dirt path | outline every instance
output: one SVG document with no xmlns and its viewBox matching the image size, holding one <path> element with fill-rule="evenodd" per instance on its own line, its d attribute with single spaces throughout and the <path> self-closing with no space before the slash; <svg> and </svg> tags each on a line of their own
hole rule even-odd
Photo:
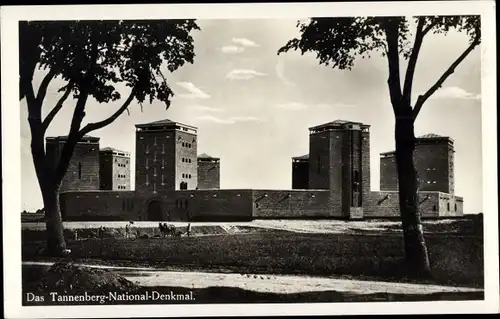
<svg viewBox="0 0 500 319">
<path fill-rule="evenodd" d="M 480 292 L 480 289 L 432 285 L 401 283 L 391 283 L 379 281 L 372 281 L 339 279 L 320 277 L 273 275 L 245 274 L 210 273 L 200 272 L 181 272 L 154 270 L 150 268 L 118 267 L 98 265 L 91 265 L 77 264 L 81 266 L 113 270 L 124 277 L 143 286 L 174 286 L 190 288 L 203 288 L 217 286 L 235 287 L 260 292 L 283 293 L 289 293 L 323 291 L 331 291 L 348 292 L 362 294 L 380 293 L 399 294 L 425 294 L 449 292 Z M 22 265 L 33 265 L 50 266 L 54 263 L 46 262 L 33 262 L 25 261 Z"/>
</svg>

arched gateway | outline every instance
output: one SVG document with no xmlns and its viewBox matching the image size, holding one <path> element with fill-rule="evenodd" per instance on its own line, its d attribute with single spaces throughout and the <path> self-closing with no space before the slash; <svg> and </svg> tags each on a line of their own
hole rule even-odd
<svg viewBox="0 0 500 319">
<path fill-rule="evenodd" d="M 148 203 L 147 210 L 147 217 L 149 221 L 161 221 L 163 220 L 162 207 L 162 203 L 158 200 L 152 200 Z"/>
</svg>

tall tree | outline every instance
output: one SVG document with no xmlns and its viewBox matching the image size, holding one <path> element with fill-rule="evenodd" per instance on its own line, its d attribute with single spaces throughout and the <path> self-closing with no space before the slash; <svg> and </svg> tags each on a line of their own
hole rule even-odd
<svg viewBox="0 0 500 319">
<path fill-rule="evenodd" d="M 305 22 L 298 21 L 297 26 L 300 31 L 300 37 L 289 40 L 283 47 L 278 50 L 278 54 L 292 50 L 298 50 L 303 54 L 307 52 L 315 52 L 320 64 L 343 70 L 349 70 L 353 67 L 355 59 L 369 57 L 371 53 L 377 52 L 387 58 L 389 75 L 387 81 L 390 98 L 395 118 L 396 161 L 399 184 L 399 199 L 405 246 L 405 256 L 409 269 L 417 275 L 430 275 L 429 257 L 425 243 L 418 204 L 418 181 L 413 158 L 416 142 L 414 130 L 414 123 L 425 102 L 438 90 L 457 67 L 481 42 L 480 16 L 422 16 L 410 19 L 403 17 L 372 17 L 312 18 Z M 420 51 L 426 36 L 432 33 L 445 34 L 452 30 L 467 33 L 470 42 L 467 47 L 429 89 L 418 96 L 416 101 L 412 101 L 412 91 L 415 71 Z M 400 79 L 400 58 L 406 59 L 408 63 L 404 79 Z M 413 36 L 411 21 L 416 25 Z M 413 37 L 413 42 L 409 39 Z"/>
<path fill-rule="evenodd" d="M 52 255 L 59 255 L 66 249 L 58 194 L 62 180 L 67 170 L 77 143 L 84 135 L 109 125 L 127 110 L 134 100 L 141 104 L 147 99 L 151 103 L 155 100 L 163 101 L 168 109 L 173 93 L 162 70 L 166 68 L 169 72 L 173 72 L 186 63 L 192 63 L 195 55 L 191 31 L 200 29 L 194 20 L 148 20 L 140 21 L 126 20 L 122 21 L 26 21 L 19 23 L 20 83 L 20 100 L 25 99 L 28 109 L 28 120 L 31 132 L 31 153 L 44 204 L 47 235 L 47 252 Z M 54 167 L 46 153 L 44 140 L 47 129 L 56 115 L 65 105 L 70 96 L 76 101 L 67 139 L 62 150 L 59 161 Z M 92 122 L 82 126 L 87 103 L 90 97 L 101 103 L 107 103 L 111 101 L 121 101 L 121 106 L 109 117 L 97 122 Z M 49 85 L 57 78 L 65 84 L 59 89 L 61 96 L 45 117 L 42 119 L 42 107 L 50 103 L 46 98 Z M 44 76 L 36 92 L 32 82 L 37 69 L 41 69 Z"/>
</svg>

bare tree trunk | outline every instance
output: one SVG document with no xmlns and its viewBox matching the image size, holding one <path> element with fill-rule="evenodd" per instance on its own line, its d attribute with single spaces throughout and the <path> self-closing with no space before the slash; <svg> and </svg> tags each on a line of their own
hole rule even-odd
<svg viewBox="0 0 500 319">
<path fill-rule="evenodd" d="M 54 186 L 52 185 L 45 185 L 42 189 L 42 193 L 45 211 L 46 232 L 47 240 L 47 254 L 51 256 L 59 256 L 66 248 L 66 244 L 64 236 L 61 212 L 59 202 L 59 185 Z"/>
<path fill-rule="evenodd" d="M 47 243 L 46 244 L 46 253 L 51 256 L 60 256 L 66 248 L 66 244 L 64 240 L 62 218 L 59 203 L 59 190 L 62 178 L 57 172 L 55 163 L 52 163 L 45 152 L 44 141 L 44 133 L 38 112 L 34 112 L 34 114 L 30 114 L 29 122 L 31 129 L 31 151 L 36 173 L 43 199 L 45 214 Z"/>
<path fill-rule="evenodd" d="M 414 117 L 408 114 L 408 116 L 400 116 L 396 117 L 395 137 L 396 141 L 396 157 L 399 185 L 399 199 L 404 239 L 405 253 L 405 258 L 408 268 L 415 276 L 424 277 L 430 275 L 430 265 L 427 248 L 425 242 L 419 209 L 418 194 L 418 180 L 413 158 L 416 142 L 414 131 Z"/>
</svg>

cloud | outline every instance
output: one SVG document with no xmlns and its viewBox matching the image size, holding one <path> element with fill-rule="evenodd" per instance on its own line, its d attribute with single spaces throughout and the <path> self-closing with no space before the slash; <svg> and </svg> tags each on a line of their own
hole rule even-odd
<svg viewBox="0 0 500 319">
<path fill-rule="evenodd" d="M 221 118 L 210 115 L 203 115 L 205 116 L 200 116 L 195 118 L 196 121 L 203 122 L 210 122 L 220 124 L 235 124 L 245 122 L 263 122 L 259 118 L 251 116 L 242 116 L 225 118 Z"/>
<path fill-rule="evenodd" d="M 266 76 L 266 74 L 254 70 L 248 69 L 233 69 L 233 70 L 229 72 L 226 76 L 226 78 L 233 80 L 245 80 L 254 78 L 258 76 Z"/>
<path fill-rule="evenodd" d="M 222 53 L 229 54 L 237 54 L 241 53 L 245 51 L 245 47 L 256 47 L 260 46 L 253 41 L 245 38 L 234 38 L 233 37 L 232 42 L 238 45 L 228 45 L 224 46 L 220 49 Z"/>
<path fill-rule="evenodd" d="M 222 54 L 223 53 L 230 54 L 236 54 L 244 52 L 245 49 L 246 48 L 237 46 L 231 45 L 227 46 L 223 46 L 221 49 Z"/>
<path fill-rule="evenodd" d="M 259 45 L 253 41 L 245 38 L 233 38 L 232 41 L 233 43 L 238 44 L 245 47 L 258 47 Z"/>
<path fill-rule="evenodd" d="M 309 107 L 306 104 L 298 102 L 287 102 L 289 103 L 278 104 L 276 107 L 283 109 L 292 110 L 299 110 L 306 109 Z"/>
<path fill-rule="evenodd" d="M 216 112 L 218 113 L 223 111 L 223 110 L 219 108 L 215 108 L 203 105 L 193 105 L 190 107 L 198 111 L 205 112 Z"/>
<path fill-rule="evenodd" d="M 453 86 L 449 86 L 451 87 L 447 87 L 439 89 L 431 96 L 431 98 L 440 99 L 480 99 L 481 95 L 479 94 L 471 93 L 459 87 Z"/>
<path fill-rule="evenodd" d="M 210 98 L 210 95 L 206 93 L 200 89 L 196 87 L 193 83 L 189 82 L 177 82 L 177 84 L 186 90 L 190 92 L 189 94 L 185 93 L 183 93 L 179 94 L 180 97 L 187 98 L 194 98 L 205 99 Z"/>
<path fill-rule="evenodd" d="M 221 124 L 232 124 L 235 122 L 229 119 L 223 119 L 210 115 L 203 115 L 205 116 L 200 116 L 195 118 L 196 121 L 201 122 L 211 122 Z"/>
<path fill-rule="evenodd" d="M 292 81 L 288 79 L 285 75 L 285 65 L 283 60 L 279 60 L 275 68 L 277 77 L 284 83 L 289 86 L 295 86 L 296 84 Z"/>
</svg>

